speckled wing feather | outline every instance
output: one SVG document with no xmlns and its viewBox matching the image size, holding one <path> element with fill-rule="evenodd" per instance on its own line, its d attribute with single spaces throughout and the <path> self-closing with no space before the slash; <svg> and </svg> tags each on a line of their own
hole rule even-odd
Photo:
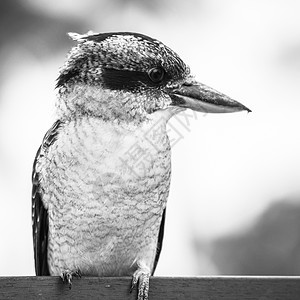
<svg viewBox="0 0 300 300">
<path fill-rule="evenodd" d="M 166 208 L 165 208 L 162 215 L 162 218 L 159 232 L 157 246 L 156 254 L 153 267 L 152 273 L 151 275 L 153 276 L 157 266 L 161 251 L 162 247 L 164 232 L 165 218 L 166 212 Z"/>
<path fill-rule="evenodd" d="M 55 141 L 57 137 L 58 133 L 58 129 L 61 123 L 58 119 L 53 125 L 44 137 L 42 145 L 39 148 L 36 155 L 33 166 L 32 179 L 32 219 L 33 241 L 34 252 L 35 266 L 35 271 L 37 276 L 43 276 L 50 275 L 49 271 L 47 258 L 48 236 L 48 213 L 43 203 L 42 198 L 42 193 L 40 185 L 39 174 L 36 169 L 36 164 L 40 157 L 44 155 L 44 154 Z"/>
</svg>

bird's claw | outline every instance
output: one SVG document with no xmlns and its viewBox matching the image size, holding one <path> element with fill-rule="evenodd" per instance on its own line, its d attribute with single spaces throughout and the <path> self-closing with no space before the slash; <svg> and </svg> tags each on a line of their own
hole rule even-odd
<svg viewBox="0 0 300 300">
<path fill-rule="evenodd" d="M 72 280 L 73 276 L 81 278 L 81 272 L 80 270 L 74 271 L 70 271 L 69 270 L 62 272 L 61 276 L 64 283 L 65 282 L 69 285 L 69 289 L 73 288 L 72 287 Z"/>
<path fill-rule="evenodd" d="M 69 285 L 69 289 L 71 289 L 72 285 L 72 272 L 66 271 L 64 273 L 63 271 L 61 278 L 62 276 L 63 282 L 65 282 Z"/>
<path fill-rule="evenodd" d="M 73 271 L 73 275 L 79 278 L 83 277 L 82 276 L 82 274 L 80 270 L 79 269 L 77 270 L 74 272 Z"/>
<path fill-rule="evenodd" d="M 130 290 L 130 294 L 138 283 L 138 296 L 137 300 L 148 300 L 149 284 L 150 273 L 139 269 L 133 274 L 131 287 Z"/>
</svg>

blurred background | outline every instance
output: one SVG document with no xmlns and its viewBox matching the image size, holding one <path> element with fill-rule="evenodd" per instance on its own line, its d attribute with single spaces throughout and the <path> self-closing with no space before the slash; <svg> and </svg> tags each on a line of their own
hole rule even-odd
<svg viewBox="0 0 300 300">
<path fill-rule="evenodd" d="M 31 229 L 31 174 L 33 159 L 45 133 L 54 121 L 55 82 L 59 69 L 73 43 L 65 34 L 70 31 L 82 33 L 92 30 L 96 32 L 117 31 L 136 31 L 157 38 L 176 51 L 190 67 L 198 80 L 232 97 L 250 108 L 254 112 L 222 115 L 192 114 L 185 126 L 174 118 L 172 123 L 183 138 L 174 142 L 171 190 L 168 205 L 164 244 L 156 275 L 202 275 L 215 274 L 290 275 L 300 274 L 300 49 L 300 2 L 296 0 L 194 0 L 186 1 L 164 0 L 86 0 L 82 1 L 62 0 L 53 2 L 44 0 L 1 0 L 0 5 L 0 266 L 0 276 L 11 275 L 34 275 L 34 268 Z"/>
</svg>

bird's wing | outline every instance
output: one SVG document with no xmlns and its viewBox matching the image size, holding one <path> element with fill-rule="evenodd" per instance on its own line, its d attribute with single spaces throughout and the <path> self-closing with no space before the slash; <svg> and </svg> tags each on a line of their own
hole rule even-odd
<svg viewBox="0 0 300 300">
<path fill-rule="evenodd" d="M 159 232 L 157 246 L 156 250 L 156 254 L 152 271 L 152 274 L 150 275 L 153 275 L 155 271 L 160 255 L 162 247 L 164 232 L 165 218 L 166 212 L 166 208 L 165 208 L 162 215 L 162 218 Z"/>
<path fill-rule="evenodd" d="M 48 213 L 43 203 L 42 198 L 42 193 L 40 183 L 40 178 L 36 168 L 38 160 L 42 158 L 49 148 L 56 140 L 61 123 L 58 119 L 48 131 L 45 136 L 43 140 L 42 144 L 39 148 L 36 155 L 33 166 L 32 179 L 32 219 L 33 241 L 34 252 L 35 266 L 36 275 L 41 276 L 50 275 L 49 271 L 47 258 L 48 236 Z"/>
</svg>

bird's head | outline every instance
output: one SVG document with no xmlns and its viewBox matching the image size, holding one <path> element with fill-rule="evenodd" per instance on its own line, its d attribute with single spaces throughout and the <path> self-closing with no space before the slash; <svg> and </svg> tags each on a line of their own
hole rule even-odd
<svg viewBox="0 0 300 300">
<path fill-rule="evenodd" d="M 65 64 L 61 69 L 57 84 L 59 94 L 57 106 L 59 114 L 63 117 L 71 118 L 77 115 L 89 115 L 108 120 L 140 123 L 145 120 L 154 113 L 158 111 L 165 111 L 169 117 L 185 108 L 203 112 L 232 112 L 245 110 L 251 111 L 238 102 L 194 80 L 190 73 L 190 69 L 180 58 L 176 53 L 159 41 L 138 33 L 121 32 L 96 34 L 90 33 L 83 35 L 70 33 L 71 38 L 79 43 L 71 51 Z"/>
</svg>

